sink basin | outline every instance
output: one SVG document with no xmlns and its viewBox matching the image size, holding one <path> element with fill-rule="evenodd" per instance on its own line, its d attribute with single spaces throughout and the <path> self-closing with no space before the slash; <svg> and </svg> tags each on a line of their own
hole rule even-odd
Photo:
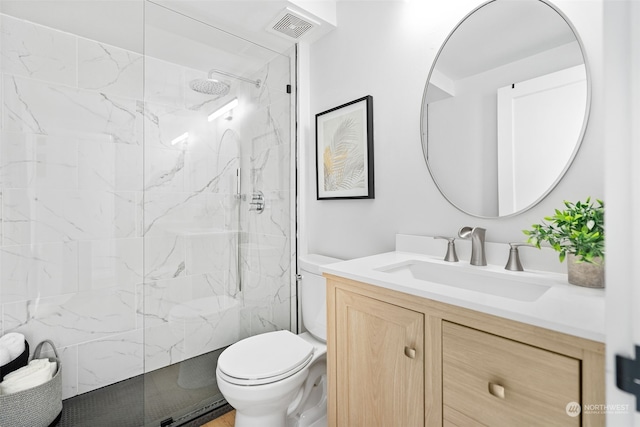
<svg viewBox="0 0 640 427">
<path fill-rule="evenodd" d="M 411 260 L 400 263 L 381 267 L 375 270 L 394 275 L 399 278 L 415 279 L 477 292 L 521 301 L 532 302 L 540 298 L 550 287 L 536 282 L 529 278 L 516 276 L 521 273 L 500 272 L 488 270 L 483 267 L 473 267 L 454 264 L 449 265 L 419 260 Z"/>
</svg>

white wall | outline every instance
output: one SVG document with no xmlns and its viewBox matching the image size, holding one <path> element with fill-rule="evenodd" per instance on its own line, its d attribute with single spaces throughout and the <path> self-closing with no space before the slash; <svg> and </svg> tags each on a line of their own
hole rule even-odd
<svg viewBox="0 0 640 427">
<path fill-rule="evenodd" d="M 637 119 L 640 112 L 640 53 L 638 49 L 640 42 L 640 3 L 633 1 L 606 2 L 604 10 L 605 45 L 617 47 L 605 51 L 605 75 L 608 83 L 605 94 L 606 116 L 605 126 L 606 162 L 606 191 L 608 203 L 606 221 L 607 239 L 606 302 L 607 340 L 606 344 L 607 402 L 622 405 L 629 405 L 629 411 L 609 412 L 607 419 L 607 426 L 640 426 L 640 413 L 635 411 L 636 398 L 616 388 L 615 354 L 635 358 L 634 344 L 640 345 L 640 318 L 638 312 L 640 301 L 640 267 L 637 262 L 640 255 L 640 225 L 637 220 L 637 215 L 629 214 L 640 210 L 640 171 L 637 166 L 640 162 L 640 124 Z"/>
<path fill-rule="evenodd" d="M 424 162 L 420 137 L 420 111 L 425 82 L 437 50 L 454 25 L 482 1 L 472 0 L 456 1 L 434 0 L 429 2 L 365 1 L 342 1 L 337 3 L 338 28 L 310 46 L 310 115 L 300 117 L 302 132 L 301 144 L 309 148 L 304 162 L 305 194 L 302 199 L 306 210 L 302 231 L 309 252 L 351 258 L 393 250 L 395 233 L 430 235 L 455 235 L 459 227 L 466 225 L 482 226 L 488 229 L 487 240 L 495 242 L 522 241 L 524 237 L 521 231 L 550 214 L 566 200 L 582 200 L 588 196 L 603 198 L 603 151 L 602 8 L 602 0 L 584 1 L 561 0 L 554 2 L 570 19 L 582 38 L 592 72 L 593 90 L 591 117 L 583 145 L 567 175 L 551 194 L 538 206 L 525 213 L 507 219 L 479 219 L 462 213 L 448 203 L 435 187 Z M 317 201 L 315 192 L 314 115 L 365 95 L 373 95 L 374 101 L 375 200 L 361 200 Z"/>
</svg>

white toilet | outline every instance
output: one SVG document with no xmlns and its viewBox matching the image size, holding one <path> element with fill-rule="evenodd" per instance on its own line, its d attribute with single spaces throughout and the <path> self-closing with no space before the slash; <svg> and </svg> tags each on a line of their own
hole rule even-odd
<svg viewBox="0 0 640 427">
<path fill-rule="evenodd" d="M 228 347 L 219 357 L 216 372 L 218 386 L 228 403 L 236 409 L 235 427 L 326 427 L 326 298 L 325 279 L 320 275 L 319 266 L 341 260 L 319 255 L 307 255 L 298 259 L 302 277 L 299 288 L 303 323 L 308 332 L 296 335 L 288 331 L 269 332 L 244 339 Z"/>
</svg>

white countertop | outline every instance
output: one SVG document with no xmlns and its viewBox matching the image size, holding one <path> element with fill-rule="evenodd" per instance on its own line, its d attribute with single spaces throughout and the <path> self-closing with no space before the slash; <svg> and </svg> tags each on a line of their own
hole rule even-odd
<svg viewBox="0 0 640 427">
<path fill-rule="evenodd" d="M 320 270 L 327 273 L 424 298 L 470 309 L 556 331 L 600 342 L 605 342 L 605 293 L 603 289 L 590 289 L 568 284 L 566 274 L 536 271 L 513 272 L 504 270 L 504 266 L 490 265 L 482 267 L 469 266 L 468 261 L 461 259 L 459 263 L 447 263 L 438 257 L 410 252 L 395 251 L 321 266 Z M 425 261 L 449 265 L 453 268 L 471 268 L 483 271 L 502 274 L 531 281 L 537 280 L 552 287 L 535 301 L 526 302 L 417 279 L 404 277 L 377 270 L 377 268 L 412 260 Z"/>
</svg>

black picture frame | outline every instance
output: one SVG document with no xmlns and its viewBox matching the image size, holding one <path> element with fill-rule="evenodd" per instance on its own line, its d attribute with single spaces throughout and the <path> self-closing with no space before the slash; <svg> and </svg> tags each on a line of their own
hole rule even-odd
<svg viewBox="0 0 640 427">
<path fill-rule="evenodd" d="M 316 186 L 317 200 L 354 199 L 375 199 L 374 182 L 373 124 L 373 97 L 368 95 L 315 115 L 316 151 Z"/>
</svg>

